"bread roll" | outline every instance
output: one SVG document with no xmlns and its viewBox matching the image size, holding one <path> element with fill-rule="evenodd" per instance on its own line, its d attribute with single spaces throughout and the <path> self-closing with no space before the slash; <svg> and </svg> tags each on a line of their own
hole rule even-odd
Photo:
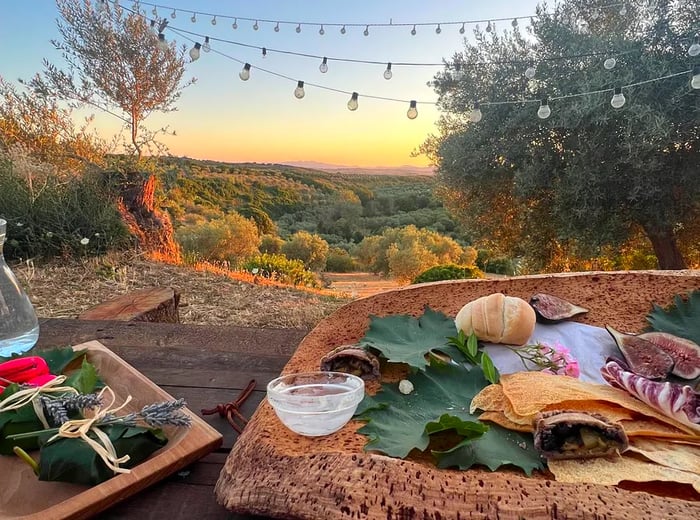
<svg viewBox="0 0 700 520">
<path fill-rule="evenodd" d="M 455 323 L 458 329 L 468 335 L 474 332 L 479 340 L 488 342 L 515 345 L 524 345 L 533 334 L 536 318 L 535 312 L 525 300 L 516 297 L 506 296 L 501 293 L 495 293 L 475 300 L 466 304 L 458 313 L 455 319 Z"/>
</svg>

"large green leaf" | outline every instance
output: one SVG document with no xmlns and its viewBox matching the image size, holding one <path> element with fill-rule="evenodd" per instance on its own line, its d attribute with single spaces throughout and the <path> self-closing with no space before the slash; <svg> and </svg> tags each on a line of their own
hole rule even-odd
<svg viewBox="0 0 700 520">
<path fill-rule="evenodd" d="M 426 355 L 432 350 L 441 350 L 452 356 L 458 350 L 447 346 L 447 337 L 455 336 L 457 332 L 454 319 L 426 307 L 423 315 L 417 318 L 406 315 L 395 315 L 383 317 L 372 316 L 369 328 L 366 334 L 360 341 L 361 345 L 377 350 L 390 362 L 404 363 L 421 370 L 425 369 L 429 363 L 426 359 Z"/>
<path fill-rule="evenodd" d="M 674 303 L 666 309 L 654 304 L 653 309 L 646 317 L 651 326 L 654 331 L 665 332 L 694 341 L 695 343 L 700 344 L 700 290 L 690 292 L 686 300 L 678 294 L 674 298 Z"/>
<path fill-rule="evenodd" d="M 89 362 L 84 358 L 82 362 L 81 369 L 72 373 L 66 380 L 66 385 L 77 389 L 80 394 L 91 394 L 95 389 L 99 380 L 95 366 Z"/>
<path fill-rule="evenodd" d="M 440 468 L 457 467 L 461 469 L 467 469 L 476 464 L 486 465 L 493 472 L 503 465 L 514 465 L 520 467 L 526 474 L 530 475 L 533 469 L 543 469 L 542 461 L 534 448 L 532 436 L 527 436 L 514 431 L 508 430 L 497 425 L 491 425 L 486 433 L 480 437 L 472 440 L 466 439 L 448 451 L 433 451 Z"/>
</svg>

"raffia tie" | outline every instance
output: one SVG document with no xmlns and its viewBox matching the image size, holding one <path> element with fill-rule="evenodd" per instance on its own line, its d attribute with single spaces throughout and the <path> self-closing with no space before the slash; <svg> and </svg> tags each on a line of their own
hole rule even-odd
<svg viewBox="0 0 700 520">
<path fill-rule="evenodd" d="M 0 402 L 0 413 L 8 411 L 16 410 L 32 402 L 35 413 L 45 428 L 49 428 L 48 422 L 46 421 L 41 404 L 38 398 L 41 394 L 56 393 L 71 393 L 78 394 L 77 389 L 69 386 L 60 386 L 67 379 L 65 375 L 61 375 L 48 382 L 41 386 L 24 389 L 17 392 Z"/>
<path fill-rule="evenodd" d="M 133 398 L 129 395 L 120 406 L 112 408 L 116 400 L 116 396 L 109 386 L 105 386 L 98 395 L 101 399 L 106 392 L 110 397 L 109 405 L 98 407 L 91 418 L 69 420 L 62 425 L 58 432 L 48 440 L 49 443 L 59 438 L 80 438 L 90 446 L 100 457 L 108 468 L 117 473 L 130 473 L 130 469 L 119 467 L 130 460 L 129 454 L 118 458 L 117 452 L 107 434 L 100 429 L 98 423 L 111 414 L 115 414 L 126 406 Z M 93 439 L 87 434 L 91 431 L 96 435 L 98 440 Z"/>
</svg>

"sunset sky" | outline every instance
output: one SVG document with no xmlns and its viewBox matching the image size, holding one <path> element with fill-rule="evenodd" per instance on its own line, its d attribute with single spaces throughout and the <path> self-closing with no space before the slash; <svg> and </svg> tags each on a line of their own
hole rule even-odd
<svg viewBox="0 0 700 520">
<path fill-rule="evenodd" d="M 277 0 L 240 1 L 218 0 L 169 0 L 161 2 L 139 2 L 148 17 L 156 4 L 159 16 L 167 18 L 172 28 L 191 31 L 196 41 L 210 35 L 212 48 L 229 56 L 203 52 L 199 60 L 188 64 L 186 78 L 197 77 L 197 84 L 186 89 L 177 104 L 178 112 L 153 115 L 146 124 L 154 129 L 168 124 L 178 135 L 163 139 L 172 155 L 235 162 L 282 162 L 313 161 L 343 165 L 371 166 L 428 165 L 425 157 L 411 158 L 411 154 L 435 129 L 434 124 L 439 115 L 433 104 L 437 95 L 426 85 L 441 66 L 392 66 L 392 80 L 382 78 L 387 62 L 438 63 L 462 49 L 461 25 L 445 25 L 450 22 L 529 16 L 535 13 L 536 0 L 496 0 L 485 2 L 457 0 L 301 1 Z M 59 36 L 55 21 L 58 15 L 54 0 L 4 1 L 0 25 L 0 43 L 5 50 L 0 61 L 0 75 L 10 81 L 30 77 L 41 70 L 43 57 L 61 65 L 61 58 L 49 41 Z M 102 137 L 109 138 L 120 131 L 120 120 L 95 111 L 97 129 Z M 411 35 L 411 26 L 369 27 L 369 36 L 363 36 L 364 27 L 348 27 L 344 36 L 335 24 L 370 24 L 391 22 L 395 24 L 434 23 L 430 26 L 418 26 L 416 36 Z M 311 83 L 360 94 L 358 111 L 347 110 L 349 95 L 317 88 Z M 319 71 L 320 59 L 285 55 L 272 49 L 329 57 L 327 74 Z M 293 96 L 296 80 L 306 81 L 306 96 L 300 101 Z M 274 31 L 275 22 L 260 22 L 256 32 L 252 22 L 240 18 L 295 22 L 281 25 L 278 33 Z M 418 100 L 418 117 L 411 121 L 405 116 L 411 99 Z M 250 81 L 244 82 L 237 77 L 245 61 L 252 65 Z M 260 50 L 213 40 L 216 38 L 269 49 L 263 60 Z M 332 57 L 376 61 L 382 64 L 342 63 Z M 191 47 L 192 43 L 168 30 L 165 37 Z M 368 99 L 363 94 L 400 99 L 400 102 Z M 289 80 L 261 71 L 259 67 L 295 79 Z M 509 20 L 495 23 L 500 30 L 511 25 Z M 465 36 L 470 37 L 475 24 L 467 24 Z M 238 17 L 238 29 L 232 29 L 233 17 Z M 443 22 L 440 35 L 435 32 L 438 22 Z M 133 2 L 122 0 L 122 5 L 133 8 Z M 198 12 L 196 24 L 191 21 L 192 12 Z M 325 35 L 318 34 L 323 22 Z M 213 26 L 211 13 L 218 15 Z M 301 23 L 301 33 L 296 32 L 297 23 Z M 169 17 L 175 8 L 176 19 Z"/>
</svg>

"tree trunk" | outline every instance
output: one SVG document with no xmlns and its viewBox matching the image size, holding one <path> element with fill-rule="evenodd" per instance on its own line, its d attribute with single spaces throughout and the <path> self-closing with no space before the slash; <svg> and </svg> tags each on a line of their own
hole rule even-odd
<svg viewBox="0 0 700 520">
<path fill-rule="evenodd" d="M 130 231 L 137 239 L 140 246 L 144 251 L 161 260 L 180 261 L 180 250 L 174 239 L 174 232 L 172 223 L 168 214 L 155 207 L 155 188 L 156 178 L 152 174 L 144 180 L 139 174 L 131 174 L 129 180 L 123 183 L 121 189 L 122 198 L 118 206 L 121 214 Z"/>
<path fill-rule="evenodd" d="M 670 226 L 660 227 L 644 226 L 645 233 L 651 242 L 653 248 L 659 264 L 659 269 L 666 270 L 670 270 L 687 269 L 687 265 L 681 253 L 677 243 L 676 238 Z"/>
</svg>

